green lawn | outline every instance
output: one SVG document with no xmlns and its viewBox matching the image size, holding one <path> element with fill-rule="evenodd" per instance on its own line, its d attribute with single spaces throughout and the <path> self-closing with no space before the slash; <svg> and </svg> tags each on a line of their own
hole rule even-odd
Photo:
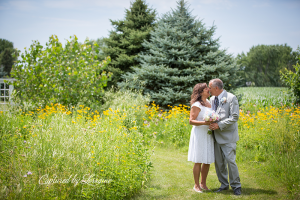
<svg viewBox="0 0 300 200">
<path fill-rule="evenodd" d="M 233 199 L 237 198 L 248 199 L 288 199 L 288 194 L 284 187 L 255 168 L 258 163 L 238 163 L 242 187 L 242 196 L 234 196 L 231 188 L 227 191 L 220 193 L 209 192 L 201 193 L 196 193 L 193 189 L 194 183 L 192 171 L 193 163 L 187 161 L 187 152 L 183 152 L 175 149 L 156 147 L 153 154 L 152 159 L 154 167 L 152 171 L 152 178 L 146 183 L 146 187 L 137 195 L 133 199 L 139 200 L 148 199 Z M 212 164 L 209 172 L 207 186 L 213 191 L 217 190 L 220 186 L 215 171 L 214 164 Z"/>
</svg>

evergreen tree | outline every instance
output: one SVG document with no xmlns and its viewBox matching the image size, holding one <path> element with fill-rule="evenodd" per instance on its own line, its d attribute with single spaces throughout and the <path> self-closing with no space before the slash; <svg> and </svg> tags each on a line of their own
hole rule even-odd
<svg viewBox="0 0 300 200">
<path fill-rule="evenodd" d="M 13 46 L 13 43 L 5 39 L 0 39 L 0 77 L 6 76 L 10 76 L 10 73 L 15 60 L 16 60 L 16 57 L 13 56 L 14 53 L 16 53 L 16 51 Z"/>
<path fill-rule="evenodd" d="M 126 15 L 124 20 L 114 21 L 110 20 L 113 26 L 114 26 L 114 30 L 110 32 L 109 38 L 104 38 L 103 41 L 105 45 L 102 45 L 103 57 L 110 56 L 112 61 L 107 70 L 113 73 L 113 80 L 111 85 L 115 85 L 120 79 L 121 74 L 130 71 L 130 67 L 139 65 L 136 59 L 137 55 L 145 48 L 141 45 L 144 40 L 149 40 L 149 33 L 153 28 L 156 15 L 156 11 L 151 9 L 147 5 L 144 0 L 137 0 L 132 3 L 130 9 L 126 9 Z"/>
<path fill-rule="evenodd" d="M 129 72 L 122 77 L 126 80 L 118 85 L 122 88 L 128 88 L 141 90 L 146 94 L 150 94 L 153 101 L 162 106 L 184 104 L 189 102 L 193 86 L 200 82 L 204 82 L 208 83 L 212 78 L 221 78 L 225 84 L 225 88 L 229 90 L 233 88 L 238 80 L 236 73 L 238 68 L 232 56 L 227 54 L 225 50 L 219 50 L 219 39 L 212 39 L 216 28 L 214 25 L 210 28 L 206 28 L 203 23 L 192 16 L 185 1 L 182 0 L 178 2 L 177 9 L 165 14 L 157 23 L 157 25 L 151 33 L 150 41 L 145 41 L 142 45 L 145 47 L 146 51 L 140 54 L 139 59 L 142 67 L 132 67 L 133 72 Z"/>
</svg>

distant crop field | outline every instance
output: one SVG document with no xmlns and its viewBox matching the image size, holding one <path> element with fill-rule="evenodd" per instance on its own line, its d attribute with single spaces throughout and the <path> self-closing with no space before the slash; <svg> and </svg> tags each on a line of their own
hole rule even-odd
<svg viewBox="0 0 300 200">
<path fill-rule="evenodd" d="M 238 98 L 239 99 L 239 103 L 244 109 L 246 108 L 251 110 L 255 110 L 260 108 L 272 106 L 278 107 L 285 106 L 291 106 L 293 101 L 294 101 L 294 96 L 289 92 L 288 88 L 282 87 L 241 87 L 243 88 L 238 88 L 234 93 Z"/>
</svg>

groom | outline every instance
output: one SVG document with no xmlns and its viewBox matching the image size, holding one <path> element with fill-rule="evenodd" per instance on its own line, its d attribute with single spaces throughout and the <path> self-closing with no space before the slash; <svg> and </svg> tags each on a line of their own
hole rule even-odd
<svg viewBox="0 0 300 200">
<path fill-rule="evenodd" d="M 223 82 L 219 79 L 214 79 L 209 82 L 209 89 L 212 96 L 210 100 L 212 107 L 220 117 L 220 119 L 217 123 L 213 123 L 210 125 L 210 129 L 213 130 L 213 136 L 215 141 L 214 145 L 215 163 L 216 172 L 221 186 L 216 192 L 220 192 L 223 190 L 229 190 L 228 175 L 228 170 L 229 170 L 229 179 L 230 185 L 233 190 L 235 195 L 241 195 L 241 186 L 238 169 L 237 165 L 235 161 L 236 155 L 236 143 L 239 139 L 238 132 L 238 126 L 237 122 L 239 117 L 239 106 L 237 98 L 232 94 L 223 89 Z M 229 166 L 227 171 L 227 164 Z"/>
</svg>

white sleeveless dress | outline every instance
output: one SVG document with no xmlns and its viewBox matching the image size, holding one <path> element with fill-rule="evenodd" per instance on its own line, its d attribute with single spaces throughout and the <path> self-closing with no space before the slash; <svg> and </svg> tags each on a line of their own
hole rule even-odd
<svg viewBox="0 0 300 200">
<path fill-rule="evenodd" d="M 202 163 L 209 164 L 213 163 L 215 159 L 214 156 L 214 142 L 212 134 L 207 134 L 209 126 L 208 125 L 204 125 L 196 126 L 193 125 L 190 138 L 188 154 L 188 161 L 191 161 L 195 163 Z M 198 121 L 204 121 L 203 117 L 205 113 L 208 109 L 212 109 L 201 105 L 200 102 L 195 102 L 191 107 L 195 106 L 200 108 L 201 110 L 198 115 L 196 119 Z"/>
</svg>

